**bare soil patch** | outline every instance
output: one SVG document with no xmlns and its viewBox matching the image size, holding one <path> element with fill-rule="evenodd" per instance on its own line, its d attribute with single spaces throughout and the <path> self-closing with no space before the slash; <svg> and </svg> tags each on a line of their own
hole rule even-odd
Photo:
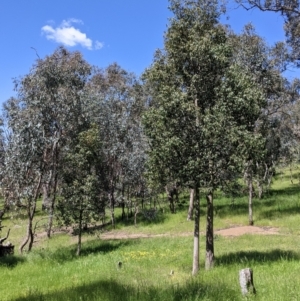
<svg viewBox="0 0 300 301">
<path fill-rule="evenodd" d="M 227 237 L 235 237 L 247 234 L 272 235 L 279 234 L 278 229 L 276 228 L 268 227 L 246 226 L 236 226 L 228 228 L 214 231 L 215 235 L 219 235 Z M 194 234 L 191 232 L 186 232 L 174 234 L 157 234 L 157 235 L 137 233 L 138 234 L 129 234 L 125 232 L 121 231 L 117 231 L 115 232 L 109 232 L 101 234 L 101 238 L 109 240 L 114 239 L 132 239 L 145 238 L 166 237 L 189 236 Z M 201 234 L 205 234 L 202 231 Z"/>
<path fill-rule="evenodd" d="M 215 234 L 225 236 L 231 236 L 235 237 L 236 236 L 240 236 L 246 234 L 253 234 L 268 235 L 272 235 L 279 234 L 278 230 L 277 228 L 267 227 L 247 226 L 237 226 L 229 228 L 215 231 Z"/>
</svg>

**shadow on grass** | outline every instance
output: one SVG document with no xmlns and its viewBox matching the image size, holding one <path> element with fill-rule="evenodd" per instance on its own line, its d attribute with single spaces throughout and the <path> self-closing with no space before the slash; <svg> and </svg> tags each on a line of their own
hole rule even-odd
<svg viewBox="0 0 300 301">
<path fill-rule="evenodd" d="M 274 189 L 269 192 L 269 195 L 272 196 L 286 196 L 299 195 L 300 191 L 300 186 L 298 183 L 291 186 L 287 187 L 286 187 L 282 189 Z"/>
<path fill-rule="evenodd" d="M 300 171 L 299 173 L 298 168 L 294 169 L 292 169 L 292 173 L 291 175 L 290 171 L 282 172 L 277 172 L 274 178 L 275 178 L 275 180 L 279 182 L 285 180 L 289 180 L 290 182 L 291 178 L 295 184 L 296 181 L 297 183 L 300 176 Z"/>
<path fill-rule="evenodd" d="M 125 247 L 125 246 L 140 243 L 136 240 L 124 240 L 104 241 L 99 239 L 99 240 L 88 241 L 83 243 L 81 251 L 80 256 L 81 257 L 87 256 L 91 254 L 103 253 L 103 254 Z M 77 244 L 73 244 L 73 245 L 65 247 L 61 247 L 55 251 L 52 252 L 45 250 L 34 251 L 42 259 L 49 258 L 54 261 L 61 263 L 78 259 L 78 257 L 76 254 Z"/>
<path fill-rule="evenodd" d="M 138 243 L 135 241 L 127 240 L 107 241 L 99 240 L 95 240 L 90 242 L 85 242 L 81 251 L 81 257 L 83 256 L 87 256 L 91 254 L 104 253 L 102 254 L 108 253 L 123 247 Z"/>
<path fill-rule="evenodd" d="M 19 264 L 25 262 L 25 258 L 20 256 L 11 255 L 7 255 L 9 256 L 0 257 L 0 267 L 4 267 L 13 268 Z"/>
<path fill-rule="evenodd" d="M 28 292 L 26 296 L 14 299 L 14 301 L 75 301 L 79 300 L 84 301 L 94 301 L 99 300 L 103 301 L 112 300 L 132 301 L 136 300 L 141 301 L 166 300 L 171 301 L 194 300 L 220 300 L 237 300 L 239 293 L 221 284 L 205 285 L 196 280 L 187 282 L 186 285 L 181 286 L 175 285 L 171 286 L 167 284 L 156 287 L 149 287 L 145 285 L 139 286 L 124 285 L 112 280 L 108 280 L 104 281 L 100 281 L 70 288 L 60 291 L 51 292 L 46 294 L 33 290 Z"/>
<path fill-rule="evenodd" d="M 290 206 L 286 205 L 285 207 L 283 206 L 277 206 L 276 208 L 268 210 L 264 210 L 258 214 L 258 219 L 272 219 L 281 217 L 286 216 L 294 215 L 296 214 L 300 214 L 300 204 L 295 204 L 294 206 Z"/>
<path fill-rule="evenodd" d="M 155 212 L 151 209 L 145 209 L 147 208 L 143 209 L 140 209 L 139 213 L 137 215 L 137 224 L 144 225 L 157 224 L 161 224 L 165 222 L 168 218 L 168 214 L 163 213 L 161 209 L 157 209 Z M 125 226 L 134 224 L 134 212 L 132 215 L 127 218 L 127 216 L 123 217 L 120 214 L 116 219 L 116 224 L 119 225 Z"/>
<path fill-rule="evenodd" d="M 269 199 L 253 199 L 253 207 L 259 219 L 269 218 L 288 215 L 296 214 L 300 214 L 300 201 L 294 199 L 290 202 L 283 202 L 279 200 L 276 200 L 276 195 L 273 194 Z M 214 211 L 217 216 L 221 218 L 227 218 L 232 216 L 243 215 L 248 215 L 248 204 L 246 199 L 243 203 L 239 202 L 235 204 L 216 204 L 214 207 Z M 300 187 L 299 190 L 300 193 Z"/>
<path fill-rule="evenodd" d="M 229 265 L 239 263 L 269 263 L 282 260 L 291 261 L 300 259 L 300 255 L 293 251 L 289 251 L 276 249 L 269 251 L 264 252 L 258 251 L 245 251 L 235 252 L 220 256 L 216 260 L 216 265 L 220 266 L 223 265 Z"/>
</svg>

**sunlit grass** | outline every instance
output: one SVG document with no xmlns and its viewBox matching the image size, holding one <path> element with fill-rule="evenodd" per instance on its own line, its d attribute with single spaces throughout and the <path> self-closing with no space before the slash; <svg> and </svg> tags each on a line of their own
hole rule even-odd
<svg viewBox="0 0 300 301">
<path fill-rule="evenodd" d="M 300 300 L 300 292 L 298 288 L 300 284 L 300 241 L 298 236 L 300 232 L 300 187 L 298 179 L 298 169 L 293 171 L 293 185 L 288 170 L 276 175 L 271 191 L 260 200 L 254 198 L 254 221 L 257 226 L 278 227 L 279 235 L 245 235 L 238 237 L 227 237 L 215 236 L 215 252 L 216 258 L 214 270 L 204 272 L 206 199 L 201 199 L 201 243 L 200 247 L 201 271 L 197 277 L 192 277 L 191 272 L 193 241 L 193 221 L 186 221 L 188 194 L 183 192 L 181 196 L 181 205 L 175 214 L 169 214 L 167 204 L 160 202 L 161 209 L 154 220 L 149 221 L 140 213 L 135 226 L 132 218 L 121 220 L 119 207 L 116 209 L 117 229 L 113 231 L 109 225 L 105 229 L 95 229 L 84 234 L 82 253 L 81 257 L 76 256 L 76 237 L 70 233 L 55 234 L 50 240 L 40 233 L 44 231 L 47 220 L 39 205 L 36 221 L 40 221 L 32 253 L 17 256 L 17 248 L 14 256 L 0 258 L 0 301 L 51 300 L 55 301 L 98 300 L 167 300 L 231 300 L 245 300 L 241 295 L 238 280 L 238 270 L 250 266 L 254 271 L 254 281 L 257 291 L 257 296 L 249 299 L 261 301 Z M 215 229 L 219 229 L 248 224 L 247 197 L 236 197 L 233 202 L 218 191 L 215 195 L 215 210 L 214 219 Z M 26 221 L 22 215 L 12 213 L 3 220 L 3 234 L 11 227 L 10 241 L 18 247 L 26 231 Z M 165 234 L 167 236 L 141 239 L 105 240 L 101 239 L 107 230 L 125 234 L 136 234 L 141 233 L 147 235 Z"/>
<path fill-rule="evenodd" d="M 115 241 L 107 241 L 95 240 L 85 243 L 82 256 L 76 257 L 73 246 L 62 246 L 55 250 L 37 250 L 23 257 L 15 256 L 15 262 L 4 262 L 9 259 L 1 260 L 1 280 L 0 284 L 1 300 L 143 300 L 244 300 L 241 296 L 238 281 L 238 272 L 241 268 L 252 267 L 254 271 L 254 283 L 258 292 L 255 300 L 297 300 L 300 296 L 299 287 L 300 255 L 299 250 L 300 242 L 295 242 L 294 237 L 277 235 L 271 236 L 247 235 L 233 238 L 216 237 L 216 261 L 215 268 L 208 272 L 204 272 L 204 239 L 201 240 L 201 270 L 199 276 L 192 278 L 191 273 L 192 237 L 142 239 Z M 122 267 L 117 266 L 122 261 Z"/>
</svg>

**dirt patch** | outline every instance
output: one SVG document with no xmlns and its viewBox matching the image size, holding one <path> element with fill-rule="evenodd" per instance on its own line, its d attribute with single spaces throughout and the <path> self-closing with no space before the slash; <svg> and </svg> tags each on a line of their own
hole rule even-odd
<svg viewBox="0 0 300 301">
<path fill-rule="evenodd" d="M 214 235 L 219 235 L 227 237 L 233 237 L 240 236 L 246 234 L 272 235 L 278 234 L 279 233 L 277 228 L 268 227 L 246 226 L 235 226 L 233 227 L 214 231 Z M 113 239 L 132 239 L 145 238 L 166 237 L 187 236 L 191 236 L 194 234 L 191 232 L 186 232 L 174 234 L 157 234 L 157 235 L 137 233 L 138 234 L 129 234 L 122 231 L 114 232 L 103 233 L 101 236 L 102 239 L 110 240 Z M 201 232 L 202 236 L 205 232 Z"/>
<path fill-rule="evenodd" d="M 279 233 L 277 228 L 267 227 L 247 226 L 235 226 L 237 227 L 226 228 L 228 229 L 223 229 L 215 231 L 215 234 L 225 236 L 240 236 L 246 234 L 251 234 L 270 235 L 274 235 Z"/>
</svg>

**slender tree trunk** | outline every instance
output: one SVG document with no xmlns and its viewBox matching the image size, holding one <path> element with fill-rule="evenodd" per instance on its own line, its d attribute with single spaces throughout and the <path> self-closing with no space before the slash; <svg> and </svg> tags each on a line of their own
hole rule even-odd
<svg viewBox="0 0 300 301">
<path fill-rule="evenodd" d="M 49 211 L 49 216 L 47 230 L 47 237 L 50 238 L 51 236 L 52 227 L 53 225 L 54 211 L 56 199 L 57 180 L 57 174 L 56 172 L 55 179 L 53 185 L 54 185 L 53 190 L 53 194 L 51 198 L 51 201 Z"/>
<path fill-rule="evenodd" d="M 23 253 L 23 250 L 25 246 L 29 243 L 28 247 L 28 251 L 31 251 L 33 245 L 34 239 L 33 223 L 33 219 L 35 214 L 36 208 L 36 200 L 34 201 L 31 200 L 30 203 L 33 202 L 32 207 L 29 205 L 28 204 L 27 211 L 28 220 L 27 231 L 26 236 L 19 248 L 20 253 Z"/>
<path fill-rule="evenodd" d="M 24 247 L 27 245 L 28 241 L 29 243 L 30 248 L 29 252 L 31 250 L 34 236 L 33 233 L 33 226 L 31 214 L 30 209 L 29 207 L 27 213 L 28 217 L 28 221 L 26 237 L 25 238 L 21 244 L 19 248 L 20 253 L 21 253 L 22 255 Z"/>
<path fill-rule="evenodd" d="M 206 238 L 206 257 L 205 266 L 206 270 L 208 270 L 212 268 L 214 263 L 214 243 L 213 222 L 213 194 L 211 191 L 206 195 L 207 205 L 207 217 Z"/>
<path fill-rule="evenodd" d="M 42 174 L 40 174 L 37 186 L 36 187 L 33 198 L 28 200 L 27 209 L 28 222 L 27 229 L 27 234 L 24 240 L 20 246 L 19 249 L 20 253 L 22 253 L 24 248 L 29 241 L 28 251 L 31 251 L 33 244 L 34 240 L 33 221 L 36 209 L 36 204 L 40 189 L 41 186 Z"/>
<path fill-rule="evenodd" d="M 52 162 L 53 160 L 53 171 L 52 173 L 54 177 L 54 181 L 52 184 L 53 189 L 51 201 L 49 211 L 49 217 L 47 231 L 47 237 L 50 238 L 53 224 L 54 215 L 54 211 L 56 199 L 57 187 L 58 177 L 57 166 L 59 158 L 59 151 L 58 146 L 58 142 L 57 140 L 54 144 L 53 149 Z M 51 180 L 50 184 L 52 182 Z"/>
<path fill-rule="evenodd" d="M 173 194 L 173 188 L 171 189 L 169 189 L 166 185 L 165 189 L 167 196 L 167 197 L 169 204 L 170 211 L 171 213 L 175 213 L 174 199 Z"/>
<path fill-rule="evenodd" d="M 289 167 L 290 173 L 290 179 L 292 185 L 293 183 L 293 177 L 292 168 L 292 164 L 290 164 L 290 169 Z"/>
<path fill-rule="evenodd" d="M 249 215 L 249 225 L 253 225 L 254 224 L 253 217 L 253 182 L 251 170 L 249 174 L 248 172 L 248 181 L 249 197 L 248 201 Z"/>
<path fill-rule="evenodd" d="M 269 193 L 271 182 L 272 182 L 273 172 L 270 172 L 268 176 L 267 181 L 268 185 L 267 183 L 267 188 L 266 189 L 267 193 Z"/>
<path fill-rule="evenodd" d="M 122 221 L 125 217 L 125 198 L 124 193 L 125 195 L 125 188 L 123 183 L 122 188 L 122 196 L 121 194 L 122 200 L 121 206 L 122 208 Z"/>
<path fill-rule="evenodd" d="M 189 221 L 193 219 L 193 211 L 195 210 L 193 210 L 195 194 L 195 189 L 190 189 L 190 197 L 189 206 L 187 218 L 187 221 Z"/>
<path fill-rule="evenodd" d="M 263 185 L 259 179 L 257 182 L 258 194 L 258 198 L 261 199 L 262 199 L 263 191 Z"/>
<path fill-rule="evenodd" d="M 174 209 L 174 213 L 176 213 L 176 210 L 179 203 L 179 195 L 177 185 L 176 185 L 174 193 L 175 195 Z"/>
<path fill-rule="evenodd" d="M 78 241 L 76 255 L 79 256 L 81 252 L 81 247 L 82 231 L 82 210 L 80 210 L 79 218 L 79 222 L 78 237 Z"/>
<path fill-rule="evenodd" d="M 200 202 L 199 187 L 197 184 L 195 187 L 194 210 L 195 210 L 194 230 L 194 239 L 193 258 L 193 265 L 192 274 L 193 276 L 197 274 L 199 270 L 199 234 L 200 210 Z"/>
<path fill-rule="evenodd" d="M 135 204 L 135 208 L 134 221 L 135 228 L 137 224 L 137 215 L 139 212 L 139 208 L 136 204 L 136 201 Z"/>
<path fill-rule="evenodd" d="M 34 208 L 32 210 L 32 216 L 30 217 L 29 228 L 28 226 L 29 240 L 28 251 L 31 251 L 32 247 L 33 247 L 34 239 L 33 221 L 33 219 L 36 209 L 36 201 L 35 201 L 33 206 Z"/>
<path fill-rule="evenodd" d="M 112 187 L 109 193 L 110 204 L 111 218 L 111 223 L 114 230 L 115 227 L 115 223 L 114 208 L 115 201 L 114 200 L 114 190 Z"/>
<path fill-rule="evenodd" d="M 43 194 L 42 205 L 42 209 L 44 210 L 48 208 L 49 196 L 49 183 L 46 183 L 42 185 Z"/>
</svg>

